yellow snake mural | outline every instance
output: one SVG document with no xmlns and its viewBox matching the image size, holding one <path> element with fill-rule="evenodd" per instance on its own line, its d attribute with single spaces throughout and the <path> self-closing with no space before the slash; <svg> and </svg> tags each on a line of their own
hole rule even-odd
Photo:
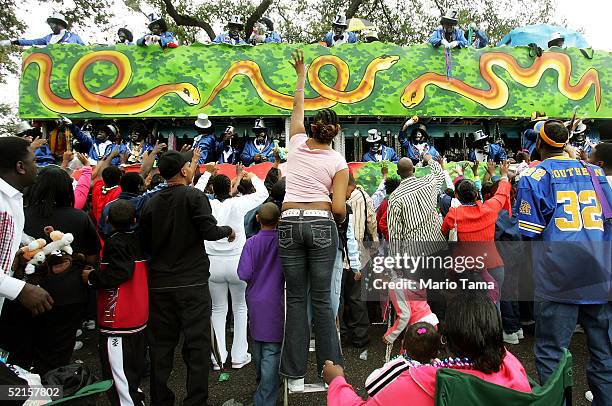
<svg viewBox="0 0 612 406">
<path fill-rule="evenodd" d="M 350 104 L 359 102 L 370 96 L 373 90 L 377 72 L 389 69 L 399 60 L 399 56 L 382 56 L 376 58 L 369 63 L 360 82 L 354 90 L 346 91 L 349 82 L 350 72 L 348 65 L 339 57 L 331 55 L 322 55 L 313 60 L 308 69 L 307 75 L 310 85 L 319 95 L 318 97 L 306 99 L 304 106 L 306 110 L 314 110 L 331 107 L 339 103 Z M 215 87 L 203 105 L 207 107 L 223 88 L 227 87 L 236 76 L 243 75 L 249 78 L 261 99 L 270 105 L 289 110 L 293 108 L 293 95 L 287 95 L 271 89 L 265 81 L 258 65 L 252 61 L 244 60 L 233 63 L 221 80 Z M 336 69 L 337 73 L 336 83 L 330 87 L 319 80 L 319 70 L 327 65 L 331 65 Z"/>
<path fill-rule="evenodd" d="M 129 59 L 121 52 L 110 50 L 89 53 L 80 58 L 70 71 L 68 82 L 68 87 L 72 98 L 63 98 L 56 95 L 50 87 L 51 75 L 53 63 L 49 55 L 42 53 L 32 53 L 24 60 L 22 72 L 26 70 L 29 65 L 34 64 L 38 65 L 40 72 L 37 85 L 37 92 L 41 101 L 46 108 L 60 114 L 74 114 L 86 111 L 102 114 L 115 115 L 124 115 L 141 113 L 151 108 L 164 96 L 172 93 L 176 94 L 186 103 L 190 105 L 197 105 L 200 101 L 199 92 L 195 86 L 190 83 L 180 83 L 159 85 L 139 96 L 127 97 L 115 97 L 123 91 L 131 79 L 132 71 Z M 84 83 L 84 76 L 87 69 L 96 62 L 110 62 L 117 68 L 117 76 L 114 82 L 107 88 L 95 93 L 88 90 Z"/>
<path fill-rule="evenodd" d="M 570 100 L 582 100 L 593 86 L 595 90 L 596 111 L 600 108 L 601 98 L 601 88 L 597 70 L 591 68 L 586 71 L 575 85 L 571 85 L 571 59 L 566 54 L 553 52 L 546 52 L 540 57 L 535 59 L 534 63 L 529 67 L 521 67 L 511 55 L 498 52 L 489 52 L 482 55 L 480 59 L 480 73 L 489 86 L 488 90 L 475 88 L 454 78 L 447 79 L 444 75 L 429 72 L 422 75 L 408 84 L 401 97 L 402 104 L 407 108 L 413 108 L 424 100 L 426 87 L 432 85 L 459 94 L 476 102 L 489 109 L 500 109 L 507 104 L 509 97 L 508 85 L 493 71 L 493 66 L 498 66 L 506 70 L 517 83 L 530 88 L 537 86 L 546 70 L 553 69 L 558 73 L 557 85 L 560 92 Z"/>
</svg>

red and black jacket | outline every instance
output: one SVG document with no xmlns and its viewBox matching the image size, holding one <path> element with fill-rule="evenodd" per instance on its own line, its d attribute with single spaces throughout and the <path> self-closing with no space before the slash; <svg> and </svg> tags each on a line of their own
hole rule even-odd
<svg viewBox="0 0 612 406">
<path fill-rule="evenodd" d="M 103 254 L 100 269 L 90 273 L 89 282 L 98 289 L 97 300 L 97 319 L 100 332 L 104 334 L 129 334 L 143 330 L 146 326 L 148 319 L 148 285 L 147 280 L 148 266 L 141 249 L 140 242 L 137 232 L 133 231 L 120 231 L 113 234 L 107 239 L 103 249 Z"/>
</svg>

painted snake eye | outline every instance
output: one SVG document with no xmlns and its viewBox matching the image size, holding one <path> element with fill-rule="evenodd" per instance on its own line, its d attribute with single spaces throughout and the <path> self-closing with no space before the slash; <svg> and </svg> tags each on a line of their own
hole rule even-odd
<svg viewBox="0 0 612 406">
<path fill-rule="evenodd" d="M 414 91 L 411 95 L 411 102 L 416 96 L 416 91 Z"/>
<path fill-rule="evenodd" d="M 190 96 L 190 93 L 188 89 L 186 87 L 185 89 L 184 87 L 183 92 L 186 96 Z"/>
</svg>

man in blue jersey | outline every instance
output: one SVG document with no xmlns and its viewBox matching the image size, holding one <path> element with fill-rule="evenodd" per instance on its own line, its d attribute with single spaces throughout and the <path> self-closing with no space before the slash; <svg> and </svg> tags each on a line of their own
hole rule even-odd
<svg viewBox="0 0 612 406">
<path fill-rule="evenodd" d="M 540 129 L 535 146 L 543 159 L 540 164 L 523 172 L 519 184 L 515 208 L 518 212 L 519 227 L 524 239 L 539 241 L 533 243 L 533 264 L 535 295 L 535 315 L 536 323 L 534 351 L 536 358 L 536 369 L 543 384 L 550 376 L 558 364 L 563 348 L 568 348 L 576 324 L 580 323 L 586 332 L 590 358 L 587 368 L 587 380 L 593 396 L 593 405 L 612 405 L 612 347 L 610 333 L 612 329 L 612 308 L 609 302 L 610 296 L 612 253 L 612 220 L 609 206 L 612 201 L 612 191 L 601 168 L 562 156 L 563 150 L 569 139 L 569 133 L 561 121 L 548 120 Z"/>
</svg>

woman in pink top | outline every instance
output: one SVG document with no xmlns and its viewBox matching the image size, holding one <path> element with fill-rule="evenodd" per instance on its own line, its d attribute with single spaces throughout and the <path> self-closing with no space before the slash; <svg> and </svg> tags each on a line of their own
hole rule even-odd
<svg viewBox="0 0 612 406">
<path fill-rule="evenodd" d="M 503 329 L 500 317 L 494 304 L 485 294 L 477 292 L 461 293 L 448 303 L 443 336 L 447 352 L 454 358 L 460 358 L 462 364 L 450 367 L 475 376 L 494 384 L 524 392 L 531 392 L 526 372 L 520 362 L 504 348 L 502 336 Z M 386 405 L 400 405 L 407 404 L 419 406 L 434 406 L 436 383 L 436 372 L 441 367 L 448 367 L 449 363 L 445 360 L 439 364 L 426 364 L 405 369 L 397 378 L 390 376 L 376 378 L 381 380 L 376 393 L 365 402 L 346 381 L 342 368 L 327 361 L 324 370 L 324 379 L 329 384 L 327 406 Z"/>
<path fill-rule="evenodd" d="M 328 109 L 318 111 L 311 126 L 312 137 L 306 136 L 304 125 L 304 97 L 305 75 L 304 57 L 300 50 L 293 53 L 293 66 L 297 74 L 297 79 L 291 123 L 289 148 L 287 161 L 286 192 L 280 222 L 278 227 L 279 251 L 286 283 L 286 318 L 280 368 L 280 373 L 289 378 L 290 390 L 303 390 L 303 378 L 307 371 L 310 330 L 307 314 L 306 298 L 310 291 L 315 336 L 318 373 L 322 371 L 324 361 L 328 359 L 338 364 L 343 364 L 335 322 L 330 303 L 330 290 L 333 267 L 338 247 L 338 234 L 335 220 L 341 222 L 346 215 L 346 192 L 348 184 L 348 166 L 343 156 L 331 148 L 332 140 L 341 132 L 336 113 Z"/>
</svg>

